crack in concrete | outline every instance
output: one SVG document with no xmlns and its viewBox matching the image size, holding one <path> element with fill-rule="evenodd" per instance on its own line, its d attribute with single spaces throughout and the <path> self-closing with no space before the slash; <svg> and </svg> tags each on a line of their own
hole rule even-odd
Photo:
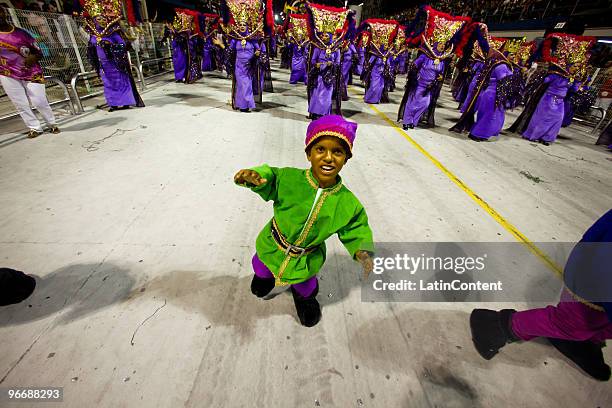
<svg viewBox="0 0 612 408">
<path fill-rule="evenodd" d="M 164 301 L 163 305 L 159 306 L 154 312 L 140 323 L 135 330 L 132 336 L 130 343 L 133 347 L 135 345 L 134 340 L 135 337 L 138 331 L 146 322 L 157 314 L 161 309 L 165 307 L 167 303 L 167 299 L 164 299 Z"/>
<path fill-rule="evenodd" d="M 83 144 L 82 147 L 89 152 L 91 152 L 99 150 L 101 144 L 105 141 L 115 136 L 120 136 L 128 132 L 135 131 L 139 129 L 146 128 L 141 125 L 139 127 L 132 129 L 117 129 L 109 135 L 103 138 L 94 141 L 88 142 Z"/>
</svg>

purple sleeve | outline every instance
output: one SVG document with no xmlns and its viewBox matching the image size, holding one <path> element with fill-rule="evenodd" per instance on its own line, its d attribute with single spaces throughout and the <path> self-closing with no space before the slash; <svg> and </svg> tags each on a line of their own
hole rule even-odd
<svg viewBox="0 0 612 408">
<path fill-rule="evenodd" d="M 316 64 L 316 63 L 320 62 L 319 59 L 321 51 L 320 49 L 315 47 L 315 48 L 312 54 L 312 58 L 311 60 L 312 64 Z"/>
<path fill-rule="evenodd" d="M 416 68 L 420 70 L 424 63 L 427 57 L 423 54 L 422 54 L 418 56 L 414 63 L 416 67 Z"/>
<path fill-rule="evenodd" d="M 553 81 L 554 77 L 554 74 L 550 74 L 552 75 L 547 75 L 542 83 L 547 84 Z"/>
</svg>

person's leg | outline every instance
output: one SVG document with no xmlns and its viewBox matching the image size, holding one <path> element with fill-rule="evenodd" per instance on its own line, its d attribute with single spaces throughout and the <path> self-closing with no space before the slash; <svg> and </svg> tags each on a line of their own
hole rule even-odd
<svg viewBox="0 0 612 408">
<path fill-rule="evenodd" d="M 309 327 L 316 325 L 320 321 L 321 315 L 321 309 L 316 297 L 318 293 L 318 282 L 316 276 L 315 276 L 302 283 L 292 285 L 291 288 L 298 317 L 302 325 Z"/>
<path fill-rule="evenodd" d="M 258 297 L 262 298 L 269 294 L 273 290 L 275 286 L 275 278 L 271 271 L 267 267 L 258 257 L 255 253 L 252 259 L 252 263 L 254 274 L 251 284 L 251 292 Z"/>
<path fill-rule="evenodd" d="M 30 106 L 28 97 L 26 91 L 25 82 L 4 76 L 0 76 L 0 81 L 7 95 L 12 102 L 25 124 L 30 130 L 39 133 L 43 131 L 42 127 L 38 119 L 35 115 Z"/>
<path fill-rule="evenodd" d="M 550 306 L 543 308 L 524 311 L 515 313 L 512 317 L 512 331 L 522 340 L 530 340 L 535 337 L 544 337 L 578 341 L 589 340 L 598 336 L 603 332 L 610 332 L 612 326 L 605 313 L 593 309 L 577 301 L 570 299 L 563 295 L 562 299 L 557 306 Z"/>
<path fill-rule="evenodd" d="M 318 280 L 315 276 L 303 282 L 291 286 L 296 290 L 298 294 L 305 298 L 310 297 L 313 293 L 318 287 Z"/>
<path fill-rule="evenodd" d="M 57 129 L 56 120 L 54 114 L 51 108 L 46 95 L 46 89 L 44 84 L 37 83 L 31 82 L 26 82 L 26 91 L 29 99 L 34 106 L 40 112 L 48 126 L 53 130 Z"/>
</svg>

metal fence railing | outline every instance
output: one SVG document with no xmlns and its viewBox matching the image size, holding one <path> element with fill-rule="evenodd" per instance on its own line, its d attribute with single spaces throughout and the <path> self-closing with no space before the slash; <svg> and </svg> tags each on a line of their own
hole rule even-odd
<svg viewBox="0 0 612 408">
<path fill-rule="evenodd" d="M 66 97 L 63 87 L 67 88 L 68 98 L 72 98 L 76 110 L 70 105 L 70 113 L 79 113 L 83 111 L 82 99 L 102 94 L 102 84 L 96 74 L 92 74 L 93 68 L 87 58 L 87 48 L 90 38 L 89 34 L 84 30 L 83 18 L 67 15 L 9 8 L 8 13 L 13 24 L 29 32 L 36 40 L 42 51 L 40 62 L 45 76 L 50 78 L 47 84 L 47 96 L 53 106 L 59 106 Z M 124 30 L 133 47 L 130 53 L 134 78 L 141 90 L 146 89 L 146 80 L 167 72 L 172 69 L 167 59 L 172 55 L 168 43 L 160 44 L 164 27 L 163 23 L 144 23 L 134 28 L 123 23 Z M 0 86 L 0 120 L 15 116 L 18 113 Z M 74 77 L 77 77 L 76 89 L 72 89 Z"/>
</svg>

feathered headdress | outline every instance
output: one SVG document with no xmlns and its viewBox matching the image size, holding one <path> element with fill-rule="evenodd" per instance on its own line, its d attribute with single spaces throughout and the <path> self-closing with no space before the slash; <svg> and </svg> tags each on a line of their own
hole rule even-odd
<svg viewBox="0 0 612 408">
<path fill-rule="evenodd" d="M 553 33 L 546 36 L 543 46 L 543 59 L 551 64 L 561 68 L 565 73 L 570 74 L 570 70 L 575 66 L 579 70 L 583 68 L 588 62 L 590 56 L 589 52 L 596 42 L 596 37 L 579 36 L 570 34 L 557 33 Z"/>
<path fill-rule="evenodd" d="M 358 31 L 369 31 L 371 34 L 370 45 L 378 50 L 379 53 L 389 51 L 397 35 L 399 28 L 399 23 L 394 20 L 368 19 L 361 23 Z"/>
<path fill-rule="evenodd" d="M 458 56 L 464 58 L 470 57 L 479 60 L 484 61 L 485 57 L 489 50 L 489 40 L 488 27 L 486 24 L 477 22 L 472 22 L 463 30 L 460 36 L 460 39 L 455 49 Z"/>
<path fill-rule="evenodd" d="M 351 36 L 354 31 L 354 13 L 347 8 L 342 8 L 330 7 L 312 3 L 307 3 L 308 27 L 308 31 L 311 42 L 317 47 L 321 49 L 325 49 L 328 54 L 338 49 L 341 45 L 345 36 Z"/>
</svg>

